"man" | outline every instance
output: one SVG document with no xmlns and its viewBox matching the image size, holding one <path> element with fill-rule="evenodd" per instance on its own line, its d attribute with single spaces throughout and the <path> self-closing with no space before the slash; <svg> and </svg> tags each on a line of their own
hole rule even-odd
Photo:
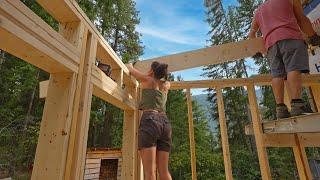
<svg viewBox="0 0 320 180">
<path fill-rule="evenodd" d="M 310 20 L 304 15 L 302 6 L 300 0 L 267 0 L 256 10 L 249 35 L 249 38 L 255 38 L 258 31 L 260 30 L 265 41 L 265 47 L 267 51 L 267 58 L 270 64 L 272 77 L 272 85 L 277 105 L 276 110 L 278 119 L 301 115 L 307 113 L 312 113 L 311 109 L 306 107 L 306 103 L 301 99 L 302 86 L 301 73 L 309 73 L 309 68 L 307 46 L 303 38 L 302 31 L 308 36 L 312 45 L 319 45 L 320 39 L 313 29 Z M 285 79 L 287 80 L 288 88 L 291 99 L 291 115 L 288 111 L 288 107 L 284 104 L 284 85 Z"/>
</svg>

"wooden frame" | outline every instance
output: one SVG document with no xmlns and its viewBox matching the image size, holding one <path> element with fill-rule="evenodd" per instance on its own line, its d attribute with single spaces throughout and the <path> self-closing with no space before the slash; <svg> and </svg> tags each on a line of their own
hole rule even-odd
<svg viewBox="0 0 320 180">
<path fill-rule="evenodd" d="M 93 94 L 125 111 L 122 154 L 123 158 L 121 175 L 121 179 L 143 179 L 141 163 L 137 151 L 137 136 L 139 113 L 137 106 L 139 89 L 137 81 L 129 75 L 129 71 L 96 28 L 74 0 L 36 0 L 42 7 L 59 22 L 59 32 L 55 31 L 39 17 L 18 0 L 0 0 L 0 40 L 0 49 L 20 58 L 49 73 L 50 73 L 50 80 L 40 83 L 40 97 L 46 97 L 37 148 L 32 179 L 73 180 L 82 179 L 84 174 L 91 99 Z M 227 180 L 232 179 L 232 169 L 230 159 L 227 128 L 223 101 L 222 88 L 227 87 L 247 86 L 253 126 L 252 131 L 256 139 L 262 179 L 271 179 L 270 170 L 266 151 L 266 147 L 292 147 L 294 152 L 300 179 L 312 179 L 304 147 L 320 146 L 319 140 L 320 136 L 318 129 L 319 123 L 314 120 L 319 118 L 319 114 L 288 120 L 284 120 L 271 123 L 266 123 L 262 126 L 255 93 L 255 86 L 261 86 L 270 85 L 271 77 L 266 74 L 245 79 L 228 79 L 182 82 L 172 82 L 172 89 L 187 89 L 188 112 L 192 174 L 192 179 L 196 179 L 196 163 L 191 94 L 189 89 L 196 88 L 215 88 L 218 96 L 218 107 L 225 168 Z M 135 67 L 143 71 L 148 70 L 151 62 L 156 61 L 167 63 L 171 72 L 189 68 L 227 62 L 252 56 L 256 53 L 264 51 L 262 39 L 256 38 L 197 50 L 138 62 Z M 310 87 L 317 109 L 320 110 L 320 75 L 315 75 L 303 76 L 304 85 Z M 95 64 L 96 59 L 112 66 L 115 71 L 111 76 L 115 81 L 103 73 Z M 298 122 L 299 130 L 288 128 L 291 122 Z M 263 130 L 271 126 L 274 134 Z M 312 122 L 312 126 L 306 126 L 307 121 Z M 286 95 L 288 103 L 290 97 Z"/>
<path fill-rule="evenodd" d="M 189 130 L 188 128 L 189 134 L 190 148 L 191 166 L 192 176 L 192 180 L 196 180 L 197 179 L 196 166 L 196 155 L 195 142 L 194 131 L 193 118 L 192 105 L 192 101 L 190 89 L 187 89 L 186 91 L 186 95 L 188 110 L 188 124 Z"/>
</svg>

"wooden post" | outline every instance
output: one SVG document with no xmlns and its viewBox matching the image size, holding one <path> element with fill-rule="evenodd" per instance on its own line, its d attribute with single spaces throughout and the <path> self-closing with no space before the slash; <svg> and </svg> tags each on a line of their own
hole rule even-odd
<svg viewBox="0 0 320 180">
<path fill-rule="evenodd" d="M 289 111 L 291 110 L 291 99 L 288 88 L 289 88 L 287 83 L 285 83 L 284 94 L 284 105 L 285 103 Z"/>
<path fill-rule="evenodd" d="M 136 101 L 137 105 L 136 114 L 137 117 L 136 118 L 136 149 L 138 149 L 138 131 L 141 118 L 142 114 L 141 110 L 140 112 L 138 106 L 138 102 L 140 102 L 141 96 L 141 88 L 139 87 L 137 87 L 137 96 Z M 136 179 L 139 180 L 143 180 L 144 178 L 143 167 L 140 155 L 139 155 L 138 151 L 135 152 L 137 153 L 136 156 L 137 157 L 136 164 Z"/>
<path fill-rule="evenodd" d="M 41 180 L 45 179 L 52 180 L 64 180 L 64 175 L 66 162 L 68 143 L 70 132 L 70 128 L 72 117 L 72 111 L 75 89 L 76 75 L 71 73 L 60 73 L 58 74 L 51 74 L 50 77 L 48 90 L 42 118 L 39 137 L 37 147 L 34 163 L 34 166 L 32 176 L 32 180 Z"/>
<path fill-rule="evenodd" d="M 294 134 L 295 140 L 295 145 L 293 148 L 294 155 L 298 171 L 300 180 L 312 180 L 312 174 L 310 169 L 308 160 L 306 155 L 305 148 L 306 147 L 301 146 L 299 138 L 297 134 Z"/>
<path fill-rule="evenodd" d="M 320 84 L 316 84 L 309 86 L 311 87 L 312 93 L 314 100 L 315 103 L 317 108 L 317 112 L 320 112 Z"/>
<path fill-rule="evenodd" d="M 122 153 L 123 159 L 121 169 L 121 179 L 124 180 L 135 179 L 133 178 L 137 176 L 135 174 L 136 158 L 136 150 L 137 152 L 136 145 L 136 124 L 137 124 L 135 111 L 129 110 L 125 110 L 124 112 L 123 133 L 123 138 Z"/>
<path fill-rule="evenodd" d="M 217 100 L 219 115 L 219 120 L 221 136 L 222 144 L 223 155 L 224 159 L 224 163 L 226 178 L 228 180 L 232 180 L 233 178 L 232 173 L 232 169 L 230 157 L 229 144 L 228 139 L 227 126 L 226 122 L 224 105 L 222 91 L 221 87 L 217 87 L 216 90 L 217 96 Z"/>
<path fill-rule="evenodd" d="M 196 157 L 195 146 L 194 131 L 193 118 L 192 105 L 192 101 L 190 89 L 188 89 L 187 88 L 186 93 L 188 108 L 188 113 L 189 131 L 190 148 L 191 158 L 191 164 L 192 176 L 192 180 L 196 180 L 197 179 L 196 166 Z"/>
<path fill-rule="evenodd" d="M 250 84 L 247 86 L 248 90 L 249 101 L 250 107 L 252 120 L 254 133 L 257 149 L 260 167 L 262 178 L 264 180 L 271 180 L 271 176 L 269 164 L 268 157 L 265 145 L 264 144 L 263 134 L 260 117 L 255 91 L 254 84 Z"/>
<path fill-rule="evenodd" d="M 73 121 L 71 131 L 70 143 L 68 151 L 68 163 L 67 170 L 65 175 L 65 179 L 82 179 L 84 174 L 86 152 L 87 144 L 87 140 L 91 107 L 92 93 L 93 86 L 91 82 L 91 75 L 92 67 L 94 64 L 96 56 L 97 40 L 86 30 L 84 34 L 82 45 L 80 65 L 78 76 L 78 80 L 76 95 L 74 105 L 73 117 Z"/>
</svg>

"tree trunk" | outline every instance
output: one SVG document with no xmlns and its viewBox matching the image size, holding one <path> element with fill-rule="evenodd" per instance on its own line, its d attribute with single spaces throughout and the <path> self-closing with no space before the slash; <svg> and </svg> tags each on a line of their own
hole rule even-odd
<svg viewBox="0 0 320 180">
<path fill-rule="evenodd" d="M 106 107 L 104 118 L 104 125 L 102 135 L 101 145 L 104 147 L 111 147 L 112 138 L 111 135 L 111 129 L 113 122 L 114 117 L 114 113 L 115 109 L 110 105 L 106 104 L 107 109 Z"/>
<path fill-rule="evenodd" d="M 27 112 L 24 122 L 24 134 L 25 134 L 29 123 L 30 123 L 32 116 L 31 117 L 31 112 L 32 110 L 35 97 L 36 89 L 37 91 L 37 86 L 35 86 L 32 91 L 31 95 L 31 99 L 30 99 Z M 39 80 L 40 72 L 40 70 L 37 71 L 36 79 Z"/>
</svg>

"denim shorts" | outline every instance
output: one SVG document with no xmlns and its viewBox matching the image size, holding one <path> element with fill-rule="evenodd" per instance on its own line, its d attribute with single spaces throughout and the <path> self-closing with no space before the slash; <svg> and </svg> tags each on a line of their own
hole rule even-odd
<svg viewBox="0 0 320 180">
<path fill-rule="evenodd" d="M 164 113 L 161 113 L 150 111 L 146 112 L 144 112 L 141 118 L 138 134 L 138 146 L 139 150 L 156 146 L 157 150 L 160 151 L 170 152 L 171 150 L 172 144 L 172 140 L 171 136 L 172 134 L 172 130 L 171 125 L 167 117 Z"/>
<path fill-rule="evenodd" d="M 272 77 L 286 77 L 288 72 L 295 71 L 299 71 L 302 73 L 309 73 L 309 60 L 307 47 L 306 43 L 302 40 L 286 39 L 288 40 L 283 40 L 279 41 L 268 49 L 267 58 L 270 64 Z"/>
</svg>

